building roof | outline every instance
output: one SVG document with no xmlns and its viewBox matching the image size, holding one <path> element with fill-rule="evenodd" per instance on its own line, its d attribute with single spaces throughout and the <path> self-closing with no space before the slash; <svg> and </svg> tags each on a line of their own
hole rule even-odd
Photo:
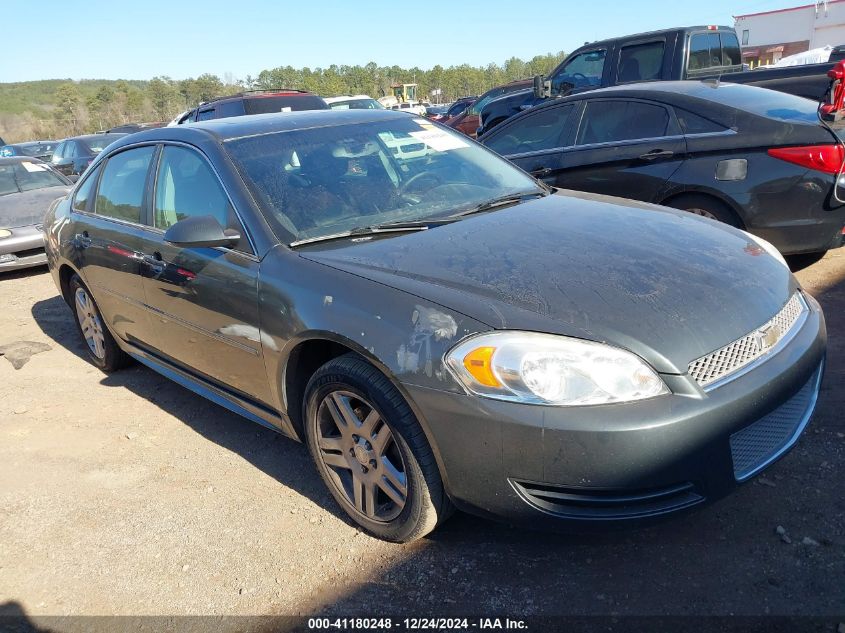
<svg viewBox="0 0 845 633">
<path fill-rule="evenodd" d="M 809 4 L 797 6 L 754 13 L 733 16 L 735 20 L 752 17 L 796 11 L 818 7 L 815 3 L 813 4 Z M 828 0 L 828 4 L 837 4 L 845 1 L 845 0 Z"/>
</svg>

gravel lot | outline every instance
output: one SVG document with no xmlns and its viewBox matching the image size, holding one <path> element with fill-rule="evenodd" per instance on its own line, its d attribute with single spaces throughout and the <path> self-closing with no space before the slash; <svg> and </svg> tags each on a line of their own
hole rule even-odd
<svg viewBox="0 0 845 633">
<path fill-rule="evenodd" d="M 44 268 L 5 276 L 0 281 L 0 348 L 7 356 L 0 359 L 0 614 L 55 615 L 234 614 L 443 615 L 815 615 L 838 621 L 845 617 L 845 499 L 842 476 L 845 453 L 845 248 L 797 274 L 825 308 L 830 339 L 829 364 L 816 417 L 796 449 L 757 480 L 715 506 L 640 531 L 597 536 L 566 536 L 518 530 L 458 514 L 429 538 L 406 547 L 383 543 L 362 534 L 341 518 L 301 445 L 244 420 L 139 366 L 106 376 L 87 362 L 70 314 Z"/>
</svg>

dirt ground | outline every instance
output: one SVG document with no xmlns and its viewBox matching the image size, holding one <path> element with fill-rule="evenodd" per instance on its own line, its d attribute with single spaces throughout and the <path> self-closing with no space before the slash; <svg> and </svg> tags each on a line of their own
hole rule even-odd
<svg viewBox="0 0 845 633">
<path fill-rule="evenodd" d="M 382 543 L 363 534 L 342 519 L 302 446 L 246 421 L 139 366 L 106 376 L 87 362 L 70 313 L 45 269 L 3 276 L 0 285 L 0 429 L 0 614 L 53 615 L 234 614 L 444 615 L 810 615 L 845 620 L 845 422 L 845 248 L 797 274 L 826 311 L 830 341 L 828 367 L 816 416 L 796 449 L 760 477 L 725 500 L 693 514 L 635 532 L 576 537 L 517 530 L 459 513 L 426 540 L 405 546 Z"/>
</svg>

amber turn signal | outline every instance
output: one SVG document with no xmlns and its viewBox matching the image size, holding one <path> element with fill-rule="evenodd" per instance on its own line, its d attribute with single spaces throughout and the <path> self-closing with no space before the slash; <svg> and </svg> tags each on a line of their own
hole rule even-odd
<svg viewBox="0 0 845 633">
<path fill-rule="evenodd" d="M 496 350 L 496 347 L 479 347 L 469 352 L 464 358 L 463 363 L 465 368 L 480 384 L 491 387 L 498 387 L 502 385 L 493 373 L 492 364 L 492 357 Z"/>
</svg>

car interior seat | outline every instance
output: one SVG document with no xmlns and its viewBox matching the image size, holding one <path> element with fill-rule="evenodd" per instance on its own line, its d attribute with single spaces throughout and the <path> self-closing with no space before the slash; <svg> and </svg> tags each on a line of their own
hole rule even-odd
<svg viewBox="0 0 845 633">
<path fill-rule="evenodd" d="M 629 82 L 638 81 L 642 79 L 640 71 L 640 66 L 638 60 L 633 57 L 627 57 L 621 65 L 619 70 L 618 77 L 618 82 Z"/>
</svg>

